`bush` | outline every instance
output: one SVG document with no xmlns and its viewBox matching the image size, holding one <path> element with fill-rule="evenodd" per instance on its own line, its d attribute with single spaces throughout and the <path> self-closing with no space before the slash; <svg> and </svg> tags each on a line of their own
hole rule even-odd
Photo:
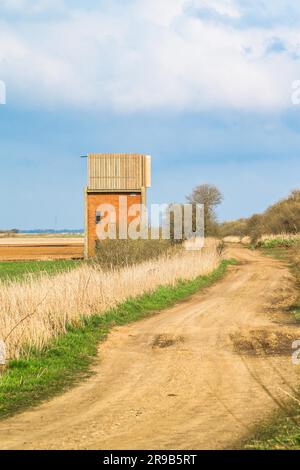
<svg viewBox="0 0 300 470">
<path fill-rule="evenodd" d="M 136 264 L 138 264 L 151 259 L 156 259 L 163 255 L 170 255 L 180 250 L 179 246 L 174 247 L 169 240 L 145 240 L 141 239 L 135 240 L 128 239 L 124 240 L 115 240 L 105 239 L 107 240 L 98 241 L 96 247 L 96 255 L 92 261 L 92 262 L 100 265 L 102 269 L 106 270 L 119 269 Z"/>
<path fill-rule="evenodd" d="M 280 247 L 287 248 L 295 246 L 299 246 L 300 238 L 299 234 L 295 235 L 282 234 L 280 237 L 280 235 L 276 236 L 276 235 L 265 236 L 260 240 L 257 242 L 257 246 L 263 248 L 273 248 Z"/>
<path fill-rule="evenodd" d="M 220 225 L 221 236 L 250 236 L 252 243 L 256 243 L 262 235 L 267 234 L 275 234 L 275 235 L 284 233 L 289 234 L 293 234 L 300 233 L 300 190 L 294 190 L 288 197 L 271 206 L 262 214 L 255 214 L 251 217 L 247 219 L 242 219 L 231 222 L 226 222 Z"/>
<path fill-rule="evenodd" d="M 264 233 L 271 233 L 275 234 L 286 233 L 300 233 L 300 190 L 294 190 L 289 196 L 289 197 L 281 201 L 267 209 L 263 216 Z"/>
<path fill-rule="evenodd" d="M 223 238 L 228 236 L 232 236 L 243 237 L 247 235 L 248 235 L 247 230 L 247 219 L 238 219 L 240 220 L 224 222 L 219 225 L 219 235 Z"/>
</svg>

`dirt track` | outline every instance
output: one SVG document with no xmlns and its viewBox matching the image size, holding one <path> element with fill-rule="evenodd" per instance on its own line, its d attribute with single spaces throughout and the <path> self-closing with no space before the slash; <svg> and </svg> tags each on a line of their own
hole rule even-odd
<svg viewBox="0 0 300 470">
<path fill-rule="evenodd" d="M 134 448 L 147 449 L 212 449 L 232 447 L 240 439 L 248 433 L 252 426 L 265 417 L 286 399 L 285 391 L 291 394 L 300 369 L 291 364 L 291 354 L 284 356 L 242 356 L 234 352 L 230 337 L 232 333 L 247 328 L 269 329 L 278 328 L 280 317 L 274 310 L 274 304 L 280 307 L 286 303 L 286 297 L 290 295 L 291 277 L 286 269 L 278 262 L 242 248 L 231 248 L 229 255 L 238 258 L 241 262 L 240 266 L 232 267 L 224 279 L 209 289 L 194 296 L 189 300 L 150 318 L 128 326 L 114 329 L 105 343 L 100 346 L 94 377 L 61 396 L 30 411 L 0 423 L 0 449 L 118 449 Z"/>
</svg>

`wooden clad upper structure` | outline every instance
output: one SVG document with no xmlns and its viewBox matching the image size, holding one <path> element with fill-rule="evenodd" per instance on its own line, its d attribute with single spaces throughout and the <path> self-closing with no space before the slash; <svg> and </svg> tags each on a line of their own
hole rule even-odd
<svg viewBox="0 0 300 470">
<path fill-rule="evenodd" d="M 151 156 L 140 154 L 104 154 L 92 153 L 88 155 L 88 191 L 97 192 L 141 192 L 143 188 L 151 187 Z"/>
</svg>

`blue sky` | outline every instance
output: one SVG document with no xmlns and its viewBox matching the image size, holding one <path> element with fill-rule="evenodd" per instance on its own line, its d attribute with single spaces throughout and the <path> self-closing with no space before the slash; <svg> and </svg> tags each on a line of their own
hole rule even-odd
<svg viewBox="0 0 300 470">
<path fill-rule="evenodd" d="M 300 107 L 291 104 L 292 83 L 300 78 L 300 6 L 291 1 L 209 0 L 97 0 L 83 2 L 62 0 L 0 0 L 0 80 L 6 81 L 7 103 L 0 106 L 0 151 L 1 161 L 0 186 L 0 228 L 79 228 L 83 226 L 83 190 L 86 180 L 85 162 L 79 156 L 91 152 L 144 152 L 153 156 L 153 186 L 150 192 L 150 202 L 182 201 L 195 185 L 203 183 L 217 183 L 224 195 L 224 202 L 218 211 L 220 219 L 233 219 L 261 211 L 299 185 L 300 161 Z"/>
</svg>

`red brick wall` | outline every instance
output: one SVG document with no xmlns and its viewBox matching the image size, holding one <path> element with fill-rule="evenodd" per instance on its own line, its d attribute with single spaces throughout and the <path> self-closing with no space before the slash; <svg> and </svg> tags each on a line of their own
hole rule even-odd
<svg viewBox="0 0 300 470">
<path fill-rule="evenodd" d="M 114 206 L 116 211 L 117 219 L 117 224 L 119 219 L 119 196 L 125 196 L 127 199 L 127 204 L 128 210 L 131 205 L 136 204 L 142 204 L 142 197 L 140 193 L 136 194 L 120 193 L 117 194 L 113 193 L 88 193 L 86 201 L 87 205 L 87 234 L 87 253 L 89 258 L 95 254 L 95 247 L 97 239 L 96 228 L 96 212 L 99 205 L 104 204 L 109 204 Z M 127 217 L 127 222 L 130 223 L 130 219 L 133 219 L 133 217 Z"/>
</svg>

